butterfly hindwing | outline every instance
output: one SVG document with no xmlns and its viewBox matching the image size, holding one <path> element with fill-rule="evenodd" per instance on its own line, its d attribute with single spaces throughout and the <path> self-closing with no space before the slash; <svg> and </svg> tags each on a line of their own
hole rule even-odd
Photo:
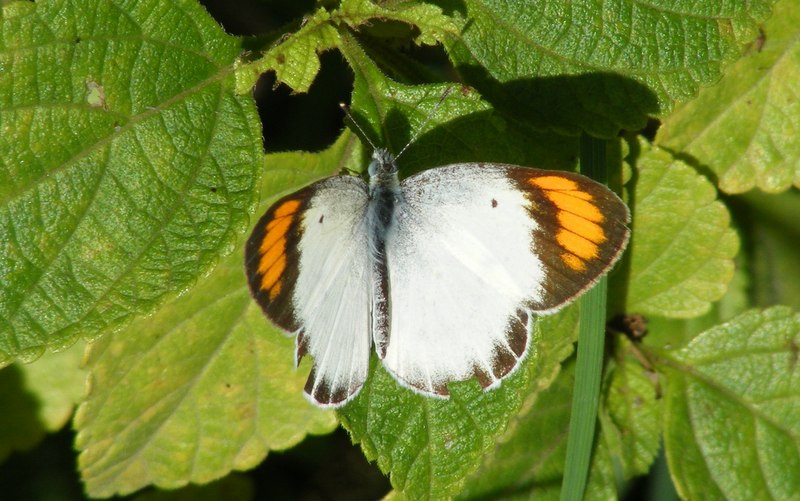
<svg viewBox="0 0 800 501">
<path fill-rule="evenodd" d="M 252 293 L 272 322 L 296 336 L 296 362 L 308 353 L 313 360 L 312 370 L 304 390 L 317 404 L 339 406 L 354 396 L 366 380 L 369 365 L 371 320 L 370 307 L 370 262 L 368 256 L 366 225 L 364 214 L 367 203 L 367 186 L 361 179 L 349 176 L 336 176 L 313 184 L 276 202 L 258 223 L 246 246 L 246 269 Z"/>
</svg>

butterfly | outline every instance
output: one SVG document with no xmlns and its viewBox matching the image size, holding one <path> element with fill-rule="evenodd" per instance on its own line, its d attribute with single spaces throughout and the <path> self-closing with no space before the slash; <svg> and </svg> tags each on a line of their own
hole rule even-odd
<svg viewBox="0 0 800 501">
<path fill-rule="evenodd" d="M 605 186 L 579 174 L 497 163 L 458 163 L 426 170 L 400 181 L 395 157 L 386 149 L 376 148 L 368 168 L 369 180 L 346 174 L 320 180 L 276 201 L 258 221 L 245 247 L 245 269 L 251 293 L 272 323 L 296 337 L 295 364 L 308 354 L 314 359 L 304 393 L 320 407 L 340 407 L 354 398 L 366 382 L 372 349 L 390 374 L 403 386 L 423 395 L 448 398 L 448 383 L 475 378 L 486 391 L 496 387 L 518 367 L 530 349 L 530 333 L 536 317 L 557 312 L 595 284 L 617 262 L 629 239 L 629 210 L 620 198 Z"/>
</svg>

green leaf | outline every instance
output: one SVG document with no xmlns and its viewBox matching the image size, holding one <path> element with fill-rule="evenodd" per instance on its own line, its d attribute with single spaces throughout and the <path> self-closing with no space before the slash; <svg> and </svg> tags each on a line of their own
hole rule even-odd
<svg viewBox="0 0 800 501">
<path fill-rule="evenodd" d="M 418 33 L 414 38 L 414 42 L 419 45 L 434 45 L 444 41 L 448 35 L 456 35 L 460 29 L 453 20 L 442 14 L 442 10 L 434 5 L 423 3 L 399 2 L 385 2 L 381 5 L 365 0 L 342 0 L 339 9 L 335 14 L 353 28 L 362 27 L 378 20 L 385 22 L 390 21 L 400 22 L 417 28 Z"/>
<path fill-rule="evenodd" d="M 551 383 L 558 372 L 561 362 L 572 350 L 575 334 L 576 310 L 571 308 L 561 314 L 541 319 L 537 323 L 530 353 L 522 366 L 497 389 L 484 393 L 474 380 L 450 385 L 451 396 L 448 401 L 421 396 L 401 386 L 376 362 L 365 386 L 356 399 L 339 412 L 340 418 L 355 442 L 359 443 L 368 459 L 376 460 L 382 471 L 390 473 L 392 485 L 409 499 L 442 499 L 458 493 L 466 477 L 476 469 L 491 450 L 511 417 L 517 413 L 527 392 L 538 392 Z"/>
<path fill-rule="evenodd" d="M 574 364 L 567 364 L 550 387 L 535 398 L 535 404 L 526 403 L 521 413 L 510 422 L 508 432 L 500 439 L 491 454 L 487 454 L 478 471 L 470 477 L 459 499 L 511 499 L 534 496 L 538 499 L 558 500 L 566 452 L 567 425 L 569 421 L 570 401 L 567 397 L 571 395 L 574 382 Z"/>
<path fill-rule="evenodd" d="M 609 464 L 613 463 L 618 470 L 622 480 L 627 480 L 647 473 L 659 452 L 661 436 L 660 432 L 659 419 L 663 412 L 656 385 L 656 374 L 645 369 L 631 353 L 632 347 L 622 336 L 617 341 L 616 358 L 607 366 L 603 406 L 600 413 L 602 453 L 607 454 Z"/>
<path fill-rule="evenodd" d="M 669 465 L 679 493 L 685 499 L 794 499 L 800 491 L 800 384 L 800 371 L 797 364 L 800 341 L 800 316 L 784 306 L 761 311 L 751 311 L 699 335 L 683 348 L 662 354 L 662 369 L 666 378 L 664 438 Z"/>
<path fill-rule="evenodd" d="M 226 35 L 195 1 L 148 0 L 126 4 L 88 0 L 52 0 L 33 3 L 21 2 L 4 7 L 0 31 L 0 205 L 0 363 L 16 357 L 27 362 L 43 353 L 46 346 L 61 350 L 80 337 L 95 337 L 155 308 L 208 271 L 245 228 L 261 157 L 261 133 L 252 99 L 233 94 L 232 64 L 239 51 L 239 40 Z"/>
<path fill-rule="evenodd" d="M 546 351 L 546 345 L 534 340 L 531 357 L 524 369 L 504 383 L 502 388 L 483 394 L 474 382 L 453 386 L 451 400 L 443 401 L 422 397 L 402 388 L 380 367 L 374 368 L 360 396 L 339 414 L 356 441 L 360 442 L 368 458 L 376 458 L 382 471 L 390 473 L 393 485 L 409 498 L 450 496 L 457 492 L 465 475 L 475 469 L 483 455 L 518 407 L 533 370 L 546 374 L 551 382 L 554 368 L 567 355 L 562 351 Z M 401 170 L 404 177 L 422 168 L 458 161 L 487 159 L 525 163 L 525 157 L 533 153 L 512 144 L 525 145 L 525 141 L 493 116 L 474 92 L 453 90 L 446 100 L 441 99 L 448 86 L 436 85 L 415 87 L 402 85 L 385 78 L 351 37 L 343 37 L 342 52 L 355 70 L 355 78 L 352 112 L 356 120 L 376 144 L 385 145 L 397 153 L 415 134 L 420 134 L 402 157 Z M 570 335 L 567 342 L 569 354 L 574 337 Z"/>
<path fill-rule="evenodd" d="M 682 318 L 697 316 L 708 311 L 712 302 L 722 297 L 734 271 L 733 259 L 738 249 L 738 239 L 730 224 L 730 215 L 726 207 L 716 199 L 716 192 L 712 184 L 688 166 L 658 148 L 651 148 L 640 141 L 638 157 L 633 160 L 636 169 L 635 180 L 629 184 L 631 193 L 629 203 L 633 210 L 632 239 L 629 247 L 630 261 L 630 276 L 626 311 L 649 315 Z"/>
<path fill-rule="evenodd" d="M 751 287 L 748 273 L 737 263 L 737 268 L 725 294 L 719 301 L 715 302 L 707 313 L 698 317 L 683 319 L 666 318 L 655 316 L 647 319 L 648 329 L 646 340 L 647 345 L 653 347 L 681 346 L 705 330 L 709 329 L 742 313 L 752 306 L 748 294 Z M 744 259 L 740 255 L 736 261 L 740 262 Z"/>
<path fill-rule="evenodd" d="M 532 367 L 534 371 L 524 402 L 519 411 L 511 418 L 503 435 L 498 438 L 491 453 L 484 454 L 479 468 L 468 479 L 458 499 L 494 499 L 524 493 L 536 494 L 537 498 L 549 493 L 553 499 L 557 499 L 566 452 L 566 442 L 572 390 L 574 383 L 574 365 L 573 360 L 561 364 Z M 536 355 L 554 360 L 565 360 L 573 351 L 573 345 L 577 337 L 578 308 L 570 307 L 557 315 L 543 318 L 541 322 L 541 338 L 536 341 Z"/>
<path fill-rule="evenodd" d="M 451 496 L 458 492 L 465 477 L 477 468 L 483 455 L 489 451 L 497 436 L 503 431 L 509 418 L 521 404 L 523 391 L 529 382 L 530 368 L 536 361 L 529 358 L 516 373 L 505 380 L 499 389 L 485 392 L 474 381 L 464 384 L 450 385 L 451 395 L 447 401 L 418 395 L 400 386 L 380 365 L 376 364 L 359 396 L 339 413 L 342 423 L 350 432 L 354 442 L 359 443 L 368 459 L 377 461 L 382 471 L 390 473 L 392 485 L 411 499 L 439 499 Z"/>
<path fill-rule="evenodd" d="M 241 252 L 225 259 L 212 274 L 188 294 L 168 304 L 150 319 L 136 321 L 123 331 L 102 339 L 93 348 L 89 363 L 92 370 L 92 390 L 76 416 L 77 446 L 81 451 L 79 465 L 87 491 L 93 496 L 126 494 L 150 484 L 168 488 L 214 480 L 236 469 L 252 468 L 262 460 L 269 450 L 291 447 L 309 433 L 327 433 L 335 423 L 331 414 L 322 412 L 306 403 L 301 395 L 306 374 L 293 368 L 293 341 L 269 326 L 242 280 Z"/>
<path fill-rule="evenodd" d="M 698 98 L 686 104 L 665 120 L 656 141 L 664 147 L 691 157 L 697 164 L 709 169 L 717 176 L 720 189 L 729 193 L 742 193 L 755 187 L 768 192 L 782 192 L 792 185 L 800 187 L 800 143 L 796 140 L 800 127 L 800 51 L 800 4 L 790 0 L 777 2 L 773 15 L 763 26 L 759 38 L 749 49 L 748 54 L 730 68 L 726 77 L 718 84 L 701 92 Z"/>
<path fill-rule="evenodd" d="M 264 173 L 262 180 L 260 212 L 265 212 L 268 207 L 281 196 L 293 192 L 310 183 L 321 179 L 326 176 L 338 175 L 347 172 L 357 172 L 362 170 L 366 167 L 362 161 L 364 154 L 362 145 L 353 134 L 346 129 L 332 146 L 320 153 L 296 152 L 273 153 L 266 155 L 264 163 Z"/>
<path fill-rule="evenodd" d="M 454 37 L 447 43 L 451 58 L 465 81 L 476 88 L 499 109 L 509 116 L 527 116 L 539 128 L 549 128 L 574 135 L 582 129 L 597 137 L 612 138 L 622 129 L 637 130 L 643 127 L 649 115 L 666 115 L 676 103 L 692 97 L 702 85 L 709 85 L 720 78 L 723 66 L 737 58 L 743 45 L 756 38 L 758 23 L 768 17 L 773 0 L 758 0 L 750 2 L 694 2 L 672 1 L 653 4 L 620 0 L 581 2 L 469 0 L 459 6 L 457 2 L 448 2 L 465 19 L 461 37 Z"/>
<path fill-rule="evenodd" d="M 320 411 L 304 400 L 301 392 L 310 367 L 304 363 L 299 371 L 294 368 L 294 340 L 268 324 L 259 306 L 252 300 L 244 279 L 241 248 L 237 248 L 215 271 L 184 296 L 165 305 L 154 317 L 138 320 L 116 335 L 105 337 L 93 347 L 89 364 L 92 370 L 92 391 L 76 417 L 79 464 L 87 490 L 93 497 L 128 493 L 150 484 L 168 488 L 214 480 L 236 469 L 253 468 L 270 450 L 292 447 L 306 434 L 330 432 L 336 422 L 332 413 Z M 273 195 L 343 166 L 352 154 L 353 142 L 350 134 L 344 134 L 333 147 L 321 154 L 287 153 L 266 156 L 264 192 L 269 193 L 261 207 L 265 210 Z"/>
<path fill-rule="evenodd" d="M 420 30 L 415 39 L 415 43 L 431 45 L 442 41 L 446 34 L 456 34 L 457 28 L 451 19 L 442 15 L 440 8 L 426 4 L 400 3 L 379 6 L 367 0 L 343 0 L 339 8 L 329 12 L 324 8 L 319 8 L 314 14 L 303 20 L 302 27 L 269 49 L 255 61 L 237 63 L 237 91 L 242 94 L 249 93 L 261 74 L 274 69 L 278 81 L 283 82 L 297 92 L 307 92 L 320 69 L 319 53 L 335 48 L 340 44 L 341 30 L 349 28 L 357 29 L 374 22 L 396 21 L 415 26 Z"/>
<path fill-rule="evenodd" d="M 305 19 L 301 28 L 273 47 L 257 60 L 250 62 L 236 62 L 236 89 L 241 95 L 251 92 L 260 75 L 270 70 L 275 70 L 277 79 L 298 92 L 307 92 L 320 68 L 318 53 L 335 47 L 338 42 L 338 33 L 334 25 L 330 24 L 331 15 L 322 7 L 317 12 Z"/>
</svg>

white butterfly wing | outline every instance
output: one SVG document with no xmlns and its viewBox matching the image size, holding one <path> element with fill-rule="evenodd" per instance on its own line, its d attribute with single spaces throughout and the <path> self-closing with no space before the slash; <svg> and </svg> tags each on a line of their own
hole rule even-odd
<svg viewBox="0 0 800 501">
<path fill-rule="evenodd" d="M 402 383 L 428 394 L 447 395 L 446 382 L 477 377 L 484 387 L 492 387 L 514 367 L 526 351 L 528 340 L 526 314 L 517 311 L 528 296 L 537 294 L 542 282 L 541 262 L 529 251 L 535 223 L 524 211 L 524 195 L 511 189 L 501 173 L 462 166 L 432 169 L 402 182 L 404 201 L 396 207 L 396 220 L 387 239 L 387 257 L 392 300 L 390 337 L 383 363 Z"/>
<path fill-rule="evenodd" d="M 296 335 L 296 362 L 309 353 L 313 359 L 313 367 L 305 388 L 305 393 L 320 405 L 341 406 L 357 394 L 367 377 L 371 344 L 370 276 L 365 213 L 367 198 L 366 184 L 356 177 L 340 176 L 323 180 L 288 196 L 274 204 L 257 225 L 247 245 L 246 264 L 251 290 L 269 318 L 285 330 Z"/>
<path fill-rule="evenodd" d="M 391 296 L 391 329 L 383 363 L 400 382 L 425 394 L 447 396 L 447 382 L 476 378 L 485 389 L 495 387 L 517 367 L 527 352 L 534 313 L 554 312 L 588 287 L 615 262 L 627 238 L 627 208 L 611 191 L 581 176 L 567 173 L 566 183 L 546 171 L 493 164 L 457 164 L 423 172 L 402 182 L 403 200 L 396 206 L 396 220 L 387 237 L 387 257 Z M 589 241 L 576 243 L 563 236 L 572 230 L 601 229 L 613 226 L 613 235 L 602 234 L 597 245 Z M 592 221 L 596 214 L 590 209 L 612 205 L 620 224 Z M 562 197 L 576 197 L 580 215 L 567 214 L 568 204 Z"/>
</svg>

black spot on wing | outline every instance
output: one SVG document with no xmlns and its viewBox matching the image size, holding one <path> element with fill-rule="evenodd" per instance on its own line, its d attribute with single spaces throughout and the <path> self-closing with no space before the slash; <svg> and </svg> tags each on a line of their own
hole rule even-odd
<svg viewBox="0 0 800 501">
<path fill-rule="evenodd" d="M 506 330 L 508 344 L 511 349 L 518 358 L 524 358 L 528 346 L 529 334 L 529 324 L 530 318 L 528 312 L 522 309 L 518 309 L 516 316 L 510 317 Z"/>
<path fill-rule="evenodd" d="M 502 345 L 497 346 L 493 359 L 493 363 L 492 372 L 496 379 L 502 379 L 510 374 L 515 369 L 526 354 L 529 336 L 527 323 L 528 314 L 521 310 L 509 318 L 505 331 L 506 339 L 506 343 Z"/>
<path fill-rule="evenodd" d="M 306 336 L 304 330 L 297 333 L 296 342 L 295 365 L 297 366 L 305 355 L 308 353 L 308 340 Z"/>
<path fill-rule="evenodd" d="M 313 366 L 305 385 L 304 390 L 313 400 L 324 406 L 329 406 L 336 407 L 342 405 L 356 394 L 360 389 L 362 385 L 356 383 L 351 380 L 349 385 L 341 385 L 331 386 L 326 378 L 318 378 L 316 368 L 317 367 Z"/>
<path fill-rule="evenodd" d="M 447 397 L 449 396 L 449 390 L 447 386 L 447 382 L 436 382 L 433 387 L 433 393 L 440 396 Z"/>
<path fill-rule="evenodd" d="M 477 364 L 473 367 L 472 376 L 477 379 L 482 388 L 486 388 L 494 385 L 514 371 L 527 354 L 529 334 L 528 327 L 529 314 L 523 310 L 518 310 L 516 314 L 510 317 L 505 331 L 505 343 L 496 346 L 491 358 L 492 362 L 491 373 L 487 372 L 484 368 Z"/>
<path fill-rule="evenodd" d="M 424 394 L 431 395 L 437 395 L 445 398 L 449 396 L 449 390 L 447 386 L 448 381 L 435 381 L 431 387 L 426 380 L 412 380 L 406 379 L 394 374 L 395 377 L 404 384 Z"/>
</svg>

